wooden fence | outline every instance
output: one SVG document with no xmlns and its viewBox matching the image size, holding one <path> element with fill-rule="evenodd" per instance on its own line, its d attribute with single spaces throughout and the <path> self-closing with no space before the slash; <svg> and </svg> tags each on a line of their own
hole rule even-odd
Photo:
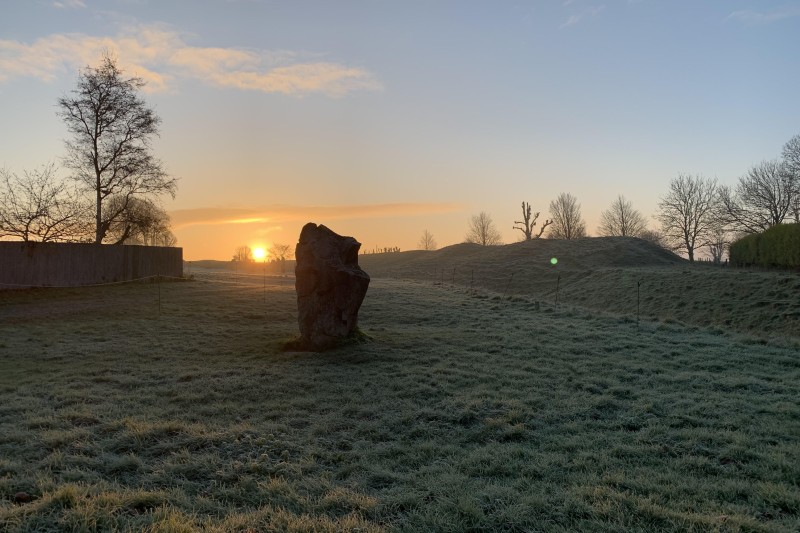
<svg viewBox="0 0 800 533">
<path fill-rule="evenodd" d="M 128 281 L 156 276 L 181 277 L 183 273 L 182 248 L 120 245 L 101 245 L 77 243 L 53 243 L 2 241 L 0 245 L 0 288 L 11 288 L 57 286 L 67 287 Z"/>
</svg>

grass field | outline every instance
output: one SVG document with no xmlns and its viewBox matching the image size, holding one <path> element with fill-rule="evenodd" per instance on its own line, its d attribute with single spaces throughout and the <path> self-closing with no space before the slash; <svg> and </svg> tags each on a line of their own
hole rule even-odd
<svg viewBox="0 0 800 533">
<path fill-rule="evenodd" d="M 361 312 L 361 327 L 373 340 L 323 354 L 283 353 L 280 346 L 297 333 L 295 296 L 291 279 L 238 275 L 195 268 L 196 282 L 0 292 L 0 530 L 5 531 L 623 531 L 796 531 L 800 529 L 800 353 L 795 345 L 664 321 L 636 322 L 629 317 L 542 305 L 537 312 L 532 298 L 390 279 L 374 279 Z M 33 496 L 31 503 L 12 502 L 20 490 Z"/>
<path fill-rule="evenodd" d="M 542 239 L 502 246 L 485 247 L 473 244 L 461 244 L 434 251 L 414 251 L 361 256 L 361 262 L 367 271 L 385 277 L 435 282 L 448 286 L 473 287 L 555 303 L 557 290 L 561 306 L 574 307 L 635 318 L 637 311 L 637 290 L 639 294 L 638 310 L 641 317 L 690 325 L 712 327 L 731 332 L 742 332 L 767 339 L 794 338 L 795 343 L 800 343 L 800 276 L 798 272 L 748 270 L 691 263 L 646 241 L 628 237 L 596 237 L 570 241 Z M 552 257 L 557 259 L 557 265 L 550 264 Z"/>
</svg>

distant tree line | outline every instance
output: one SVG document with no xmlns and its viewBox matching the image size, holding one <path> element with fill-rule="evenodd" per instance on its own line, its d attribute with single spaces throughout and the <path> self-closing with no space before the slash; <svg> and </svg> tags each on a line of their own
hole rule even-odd
<svg viewBox="0 0 800 533">
<path fill-rule="evenodd" d="M 391 253 L 395 253 L 401 251 L 400 247 L 377 247 L 377 246 L 370 250 L 365 249 L 362 253 L 362 255 L 370 254 Z M 435 241 L 434 244 L 435 246 Z"/>
<path fill-rule="evenodd" d="M 99 244 L 134 244 L 174 246 L 176 242 L 167 213 L 155 200 L 162 194 L 175 195 L 178 182 L 166 173 L 161 162 L 153 156 L 150 148 L 153 138 L 158 135 L 161 120 L 139 95 L 146 83 L 140 78 L 124 76 L 113 57 L 105 54 L 98 68 L 87 67 L 79 73 L 76 88 L 57 102 L 58 114 L 64 122 L 70 137 L 65 141 L 66 153 L 62 165 L 69 175 L 60 179 L 54 162 L 19 175 L 7 169 L 0 169 L 0 237 L 32 241 L 55 242 L 93 242 Z"/>
<path fill-rule="evenodd" d="M 759 234 L 775 226 L 789 222 L 800 223 L 800 135 L 796 135 L 784 145 L 780 158 L 764 161 L 752 166 L 734 187 L 719 185 L 715 179 L 682 173 L 670 181 L 667 192 L 660 198 L 654 219 L 658 222 L 657 228 L 649 228 L 645 217 L 622 194 L 601 214 L 597 233 L 601 236 L 625 236 L 641 238 L 664 248 L 684 254 L 693 262 L 700 250 L 705 251 L 714 263 L 720 263 L 734 241 L 750 235 Z M 562 193 L 548 205 L 550 217 L 538 224 L 541 213 L 534 210 L 529 202 L 522 201 L 522 220 L 515 220 L 513 229 L 521 232 L 521 240 L 528 241 L 544 237 L 554 239 L 575 239 L 588 236 L 577 198 L 569 193 Z M 502 237 L 489 213 L 482 212 L 469 218 L 465 242 L 488 246 L 502 244 Z M 424 250 L 436 249 L 433 236 L 426 228 L 418 246 Z M 762 246 L 772 242 L 771 238 L 762 241 Z"/>
<path fill-rule="evenodd" d="M 269 264 L 276 270 L 281 273 L 286 273 L 286 261 L 292 257 L 293 253 L 290 245 L 276 242 L 267 250 L 259 249 L 263 256 L 264 265 Z M 257 263 L 261 259 L 260 255 L 257 259 L 255 251 L 249 246 L 243 245 L 236 248 L 231 260 L 232 263 L 251 264 Z"/>
</svg>

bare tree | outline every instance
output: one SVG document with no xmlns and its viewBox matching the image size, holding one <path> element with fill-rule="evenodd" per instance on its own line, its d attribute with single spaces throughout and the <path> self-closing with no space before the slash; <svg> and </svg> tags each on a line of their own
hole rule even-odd
<svg viewBox="0 0 800 533">
<path fill-rule="evenodd" d="M 432 234 L 426 229 L 425 229 L 423 234 L 419 242 L 418 246 L 423 250 L 437 250 L 437 244 Z"/>
<path fill-rule="evenodd" d="M 17 237 L 25 241 L 39 241 L 43 242 L 80 240 L 86 233 L 87 211 L 78 194 L 64 183 L 56 178 L 53 163 L 31 172 L 25 171 L 22 178 L 5 169 L 0 169 L 0 237 L 5 236 Z"/>
<path fill-rule="evenodd" d="M 637 236 L 640 238 L 655 245 L 670 251 L 674 249 L 667 241 L 663 234 L 660 231 L 652 229 L 645 229 Z"/>
<path fill-rule="evenodd" d="M 706 246 L 715 264 L 720 264 L 724 256 L 730 245 L 730 235 L 723 223 L 717 223 L 712 225 L 708 238 Z"/>
<path fill-rule="evenodd" d="M 233 262 L 252 263 L 254 260 L 252 249 L 248 246 L 241 246 L 236 248 L 235 253 L 232 259 Z"/>
<path fill-rule="evenodd" d="M 552 221 L 552 226 L 548 235 L 549 238 L 560 239 L 576 239 L 586 236 L 586 227 L 581 215 L 580 208 L 576 197 L 569 193 L 561 193 L 556 200 L 550 201 L 550 213 Z"/>
<path fill-rule="evenodd" d="M 800 176 L 796 180 L 797 186 L 797 193 L 794 198 L 792 206 L 792 211 L 794 222 L 800 224 Z"/>
<path fill-rule="evenodd" d="M 110 222 L 107 236 L 112 238 L 114 243 L 135 244 L 154 246 L 173 246 L 177 243 L 177 239 L 171 231 L 170 218 L 166 211 L 151 200 L 144 198 L 130 198 L 127 202 L 127 207 L 121 210 L 120 215 L 115 220 Z M 117 211 L 118 204 L 126 201 L 119 197 L 110 197 L 106 203 L 111 207 L 110 211 Z"/>
<path fill-rule="evenodd" d="M 646 229 L 645 219 L 638 210 L 634 209 L 631 202 L 625 199 L 623 195 L 619 195 L 609 208 L 601 213 L 601 221 L 598 229 L 598 233 L 603 236 L 628 236 L 637 237 L 641 235 Z"/>
<path fill-rule="evenodd" d="M 798 191 L 795 197 L 792 206 L 792 210 L 794 222 L 800 224 L 800 176 L 797 182 L 798 184 Z"/>
<path fill-rule="evenodd" d="M 534 235 L 534 227 L 541 212 L 537 212 L 532 215 L 532 210 L 530 204 L 523 201 L 522 205 L 523 221 L 515 221 L 515 224 L 520 224 L 523 226 L 513 226 L 513 229 L 519 230 L 523 233 L 525 242 L 536 238 L 540 238 L 548 226 L 552 224 L 552 220 L 545 220 L 543 224 L 539 229 L 538 233 Z"/>
<path fill-rule="evenodd" d="M 709 241 L 710 234 L 717 220 L 715 209 L 715 204 L 717 193 L 717 181 L 680 173 L 679 176 L 670 182 L 669 190 L 665 196 L 660 199 L 657 217 L 661 224 L 661 230 L 668 244 L 676 250 L 682 250 L 686 252 L 690 261 L 694 261 L 694 255 L 696 248 L 706 246 Z"/>
<path fill-rule="evenodd" d="M 126 78 L 118 67 L 114 58 L 105 53 L 98 68 L 87 67 L 79 74 L 76 88 L 70 97 L 63 97 L 58 100 L 59 113 L 72 137 L 65 142 L 67 150 L 65 165 L 74 172 L 74 178 L 94 194 L 95 212 L 95 243 L 102 243 L 112 226 L 125 212 L 132 198 L 167 193 L 174 197 L 177 180 L 169 177 L 158 160 L 150 152 L 151 139 L 158 135 L 160 119 L 137 94 L 146 84 L 141 78 Z M 116 198 L 112 207 L 109 198 Z"/>
<path fill-rule="evenodd" d="M 782 152 L 784 168 L 791 181 L 793 192 L 793 199 L 791 207 L 791 211 L 795 223 L 800 223 L 800 135 L 796 135 L 785 144 Z"/>
<path fill-rule="evenodd" d="M 269 248 L 269 253 L 270 257 L 281 260 L 285 260 L 291 257 L 291 246 L 287 244 L 275 243 Z"/>
<path fill-rule="evenodd" d="M 502 239 L 501 235 L 495 226 L 491 216 L 484 212 L 481 212 L 477 215 L 473 215 L 470 221 L 467 235 L 465 237 L 465 242 L 481 244 L 485 246 L 502 244 Z"/>
<path fill-rule="evenodd" d="M 291 255 L 291 246 L 287 244 L 275 243 L 269 248 L 269 255 L 272 259 L 273 262 L 279 265 L 281 274 L 285 273 L 286 267 L 286 261 Z"/>
<path fill-rule="evenodd" d="M 719 187 L 719 198 L 723 216 L 728 225 L 735 231 L 747 233 L 759 233 L 774 225 L 782 223 L 790 213 L 797 200 L 798 193 L 794 178 L 787 165 L 778 160 L 766 160 L 752 167 L 745 176 L 741 178 L 733 191 L 728 187 Z"/>
</svg>

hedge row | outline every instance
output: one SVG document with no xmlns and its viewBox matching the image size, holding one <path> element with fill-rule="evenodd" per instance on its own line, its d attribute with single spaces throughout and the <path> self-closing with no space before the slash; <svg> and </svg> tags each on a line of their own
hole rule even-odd
<svg viewBox="0 0 800 533">
<path fill-rule="evenodd" d="M 778 224 L 761 233 L 747 236 L 731 244 L 730 249 L 730 262 L 736 266 L 757 266 L 787 268 L 800 268 L 800 224 Z"/>
</svg>

